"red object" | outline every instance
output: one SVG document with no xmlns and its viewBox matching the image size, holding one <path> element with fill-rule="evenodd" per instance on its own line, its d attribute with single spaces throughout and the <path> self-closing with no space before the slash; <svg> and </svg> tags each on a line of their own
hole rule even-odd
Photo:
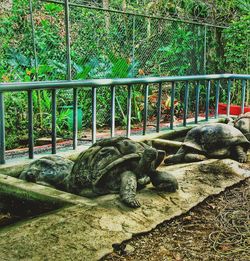
<svg viewBox="0 0 250 261">
<path fill-rule="evenodd" d="M 241 106 L 237 105 L 230 105 L 230 115 L 240 115 L 241 113 Z M 227 104 L 219 103 L 218 106 L 218 113 L 221 114 L 227 114 Z M 244 113 L 249 112 L 250 112 L 250 107 L 244 107 Z"/>
</svg>

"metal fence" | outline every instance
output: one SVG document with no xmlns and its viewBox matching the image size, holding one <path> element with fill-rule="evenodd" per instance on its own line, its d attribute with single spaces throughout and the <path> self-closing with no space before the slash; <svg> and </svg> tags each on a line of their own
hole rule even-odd
<svg viewBox="0 0 250 261">
<path fill-rule="evenodd" d="M 101 89 L 107 86 L 110 88 L 111 98 L 107 101 L 110 105 L 110 111 L 111 119 L 110 123 L 111 137 L 115 136 L 115 117 L 116 113 L 115 106 L 115 100 L 116 96 L 115 92 L 118 87 L 123 87 L 123 92 L 127 92 L 126 137 L 130 137 L 131 127 L 132 89 L 137 85 L 144 85 L 144 91 L 143 127 L 143 135 L 146 134 L 148 115 L 148 100 L 149 84 L 157 84 L 158 88 L 157 105 L 156 111 L 157 115 L 156 122 L 156 132 L 160 131 L 161 106 L 162 94 L 162 85 L 167 83 L 171 84 L 171 92 L 170 129 L 174 128 L 174 108 L 175 90 L 177 83 L 184 83 L 185 88 L 184 95 L 183 127 L 187 125 L 188 113 L 190 109 L 189 94 L 191 91 L 195 91 L 195 106 L 193 110 L 194 114 L 194 122 L 198 124 L 199 118 L 200 86 L 200 82 L 205 82 L 206 88 L 206 95 L 205 120 L 209 120 L 209 113 L 211 96 L 211 89 L 213 89 L 215 94 L 215 109 L 213 117 L 218 118 L 218 110 L 220 87 L 220 81 L 227 81 L 227 117 L 230 113 L 231 95 L 231 87 L 233 81 L 240 82 L 241 86 L 241 111 L 244 112 L 244 108 L 246 87 L 246 81 L 250 79 L 250 75 L 237 75 L 223 74 L 221 75 L 182 76 L 176 77 L 155 77 L 115 79 L 111 79 L 64 81 L 24 83 L 18 83 L 0 84 L 0 164 L 5 164 L 5 121 L 4 94 L 24 91 L 28 93 L 28 126 L 29 148 L 29 158 L 33 158 L 34 154 L 34 141 L 33 118 L 33 99 L 32 92 L 41 89 L 46 89 L 51 91 L 52 115 L 52 131 L 51 135 L 52 141 L 52 154 L 56 154 L 56 141 L 57 133 L 56 129 L 57 93 L 57 89 L 66 89 L 73 88 L 74 95 L 72 100 L 74 116 L 73 127 L 73 149 L 77 148 L 77 131 L 78 127 L 77 118 L 78 94 L 78 90 L 87 88 L 91 88 L 92 96 L 92 110 L 91 114 L 92 120 L 92 142 L 96 142 L 96 134 L 97 128 L 96 123 L 97 109 L 97 89 Z"/>
<path fill-rule="evenodd" d="M 150 76 L 193 75 L 212 73 L 224 73 L 223 60 L 219 55 L 218 49 L 223 48 L 223 40 L 217 41 L 224 27 L 183 20 L 130 13 L 114 10 L 106 10 L 99 7 L 82 5 L 75 1 L 24 0 L 20 1 L 13 0 L 13 9 L 5 10 L 3 19 L 0 19 L 0 82 L 34 82 L 39 81 L 129 78 L 138 78 Z M 8 92 L 5 96 L 5 112 L 9 117 L 5 127 L 8 133 L 14 133 L 13 137 L 8 135 L 7 149 L 19 146 L 20 135 L 26 134 L 26 127 L 29 120 L 27 116 L 29 94 L 25 91 L 16 93 Z M 34 104 L 34 126 L 36 137 L 51 135 L 53 131 L 51 124 L 51 113 L 56 110 L 50 102 L 56 95 L 51 92 L 41 88 L 33 92 L 32 97 Z M 110 113 L 110 105 L 109 100 L 113 97 L 109 87 L 96 88 L 96 123 L 98 127 L 108 126 L 112 120 Z M 77 95 L 78 99 L 78 104 L 84 112 L 82 122 L 84 124 L 82 133 L 92 127 L 92 114 L 93 92 L 91 88 L 80 88 Z M 161 90 L 163 104 L 170 103 L 172 83 L 164 82 L 160 91 L 157 84 L 150 84 L 148 96 L 149 104 L 148 117 L 156 117 L 157 98 Z M 140 84 L 133 86 L 131 96 L 132 103 L 131 114 L 131 120 L 132 124 L 142 123 L 145 97 L 144 86 Z M 121 85 L 116 90 L 114 104 L 116 111 L 115 121 L 117 126 L 127 126 L 127 94 Z M 176 117 L 181 118 L 185 111 L 184 101 L 186 88 L 184 82 L 178 82 L 175 87 L 175 97 L 178 107 L 174 112 Z M 76 89 L 59 89 L 57 93 L 57 108 L 72 106 L 72 102 L 76 96 Z M 200 111 L 204 111 L 206 106 L 206 96 L 207 88 L 206 83 L 201 81 L 199 86 L 200 94 Z M 236 91 L 232 92 L 231 98 L 234 103 L 241 103 L 242 86 L 236 80 L 232 86 Z M 195 108 L 195 83 L 189 83 L 189 107 L 192 112 Z M 227 82 L 222 80 L 220 92 L 221 101 L 226 102 L 227 96 Z M 170 121 L 170 107 L 163 105 L 162 110 L 162 119 L 165 123 Z M 65 124 L 59 123 L 66 120 L 62 111 L 57 111 L 57 124 L 55 128 L 65 128 Z M 210 104 L 215 109 L 216 97 L 215 88 L 211 88 Z M 72 134 L 67 125 L 67 134 Z"/>
<path fill-rule="evenodd" d="M 18 29 L 15 22 L 7 25 L 3 20 L 3 26 L 10 26 L 9 30 L 2 38 L 2 47 L 0 51 L 1 64 L 6 69 L 1 78 L 10 81 L 24 81 L 45 80 L 111 78 L 138 77 L 146 75 L 162 76 L 181 75 L 193 75 L 209 73 L 218 73 L 218 68 L 214 53 L 217 47 L 223 45 L 222 41 L 218 43 L 216 33 L 221 34 L 224 27 L 177 19 L 127 13 L 116 10 L 108 10 L 98 7 L 89 6 L 69 1 L 35 0 L 27 0 L 20 3 L 20 8 L 14 14 L 10 13 L 14 21 L 20 19 Z"/>
</svg>

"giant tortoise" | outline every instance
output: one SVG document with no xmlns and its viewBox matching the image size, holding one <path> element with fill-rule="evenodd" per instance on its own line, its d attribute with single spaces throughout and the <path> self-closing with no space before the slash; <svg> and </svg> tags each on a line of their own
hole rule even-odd
<svg viewBox="0 0 250 261">
<path fill-rule="evenodd" d="M 246 112 L 245 114 L 242 114 L 238 116 L 235 120 L 233 120 L 229 118 L 227 120 L 228 123 L 241 131 L 248 140 L 250 141 L 250 112 Z"/>
<path fill-rule="evenodd" d="M 191 162 L 204 160 L 208 158 L 223 158 L 230 157 L 242 163 L 247 161 L 247 151 L 250 146 L 249 142 L 240 130 L 230 125 L 221 123 L 212 123 L 195 127 L 188 132 L 182 145 L 175 155 L 171 155 L 166 158 L 164 162 L 167 164 L 172 163 Z"/>
<path fill-rule="evenodd" d="M 67 190 L 72 193 L 90 196 L 89 187 L 94 195 L 102 195 L 110 193 L 120 193 L 121 200 L 127 205 L 131 207 L 139 207 L 140 203 L 136 198 L 136 191 L 142 188 L 151 181 L 154 186 L 158 189 L 173 192 L 178 188 L 177 180 L 170 174 L 166 172 L 158 171 L 156 169 L 160 164 L 165 156 L 165 152 L 157 150 L 142 142 L 137 142 L 127 138 L 121 137 L 114 137 L 116 138 L 105 139 L 97 142 L 88 149 L 79 155 L 73 167 L 71 174 L 66 178 Z"/>
<path fill-rule="evenodd" d="M 100 140 L 78 156 L 75 163 L 71 161 L 55 155 L 44 157 L 33 162 L 21 173 L 20 178 L 28 181 L 50 186 L 72 193 L 89 197 L 111 193 L 120 193 L 121 200 L 130 207 L 138 207 L 141 205 L 136 198 L 136 191 L 142 188 L 151 181 L 157 189 L 172 192 L 178 188 L 177 180 L 170 174 L 166 172 L 156 170 L 165 156 L 165 152 L 157 150 L 142 142 L 137 142 L 127 138 L 119 137 Z"/>
</svg>

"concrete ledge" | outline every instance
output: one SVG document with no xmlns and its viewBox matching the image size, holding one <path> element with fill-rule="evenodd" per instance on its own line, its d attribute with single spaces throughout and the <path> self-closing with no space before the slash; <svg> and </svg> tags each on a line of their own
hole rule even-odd
<svg viewBox="0 0 250 261">
<path fill-rule="evenodd" d="M 64 208 L 49 215 L 43 216 L 5 228 L 0 231 L 0 243 L 1 247 L 0 260 L 85 260 L 87 261 L 96 260 L 113 251 L 112 245 L 120 243 L 125 240 L 130 239 L 133 235 L 149 231 L 164 221 L 184 213 L 203 200 L 210 195 L 218 194 L 226 188 L 239 182 L 250 176 L 250 168 L 249 164 L 239 164 L 238 162 L 228 159 L 223 160 L 209 160 L 199 163 L 172 165 L 174 166 L 160 166 L 160 169 L 171 172 L 178 179 L 180 188 L 176 193 L 165 193 L 156 191 L 151 185 L 137 193 L 138 197 L 143 207 L 136 209 L 131 209 L 125 206 L 118 200 L 118 196 L 114 195 L 109 195 L 88 200 L 95 204 L 78 204 L 77 201 L 75 206 Z"/>
<path fill-rule="evenodd" d="M 43 201 L 61 206 L 76 204 L 91 205 L 91 206 L 96 205 L 94 202 L 89 200 L 89 199 L 72 194 L 68 193 L 45 186 L 39 185 L 35 183 L 28 182 L 9 176 L 0 174 L 0 196 L 3 195 L 7 196 L 7 195 L 15 197 L 21 199 L 26 200 Z"/>
</svg>

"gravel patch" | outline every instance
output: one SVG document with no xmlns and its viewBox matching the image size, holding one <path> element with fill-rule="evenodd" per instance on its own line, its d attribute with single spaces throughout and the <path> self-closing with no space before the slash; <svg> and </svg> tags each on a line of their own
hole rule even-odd
<svg viewBox="0 0 250 261">
<path fill-rule="evenodd" d="M 143 235 L 135 236 L 130 240 L 114 247 L 114 252 L 102 259 L 102 261 L 123 260 L 144 260 L 157 261 L 161 260 L 172 261 L 194 261 L 198 260 L 207 261 L 219 260 L 236 261 L 245 261 L 249 260 L 250 254 L 250 178 L 239 185 L 230 188 L 219 195 L 210 197 L 202 203 L 195 207 L 186 214 L 167 222 L 163 223 L 149 233 Z"/>
</svg>

